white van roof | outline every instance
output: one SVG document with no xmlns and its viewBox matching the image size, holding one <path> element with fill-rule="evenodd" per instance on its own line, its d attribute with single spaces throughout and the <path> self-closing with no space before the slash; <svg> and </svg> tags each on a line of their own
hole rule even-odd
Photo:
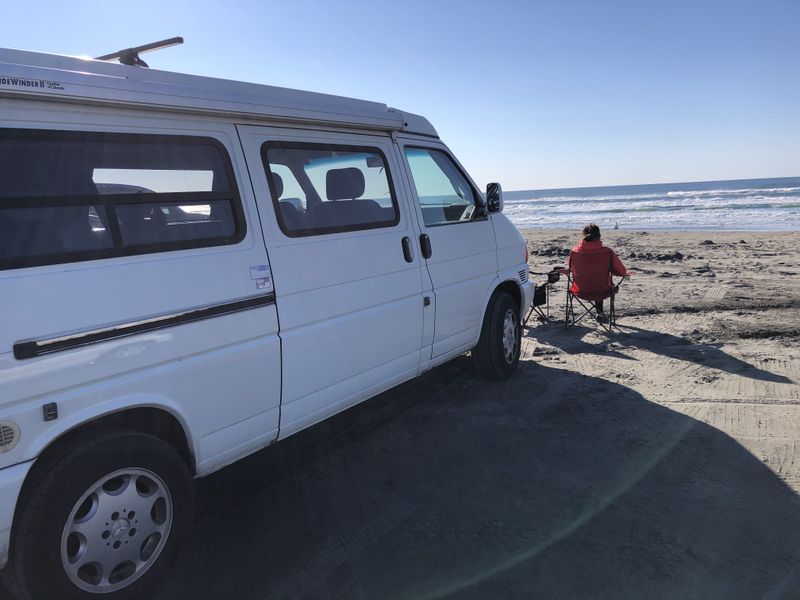
<svg viewBox="0 0 800 600">
<path fill-rule="evenodd" d="M 384 104 L 319 93 L 170 72 L 82 58 L 0 48 L 0 96 L 20 96 L 85 103 L 98 103 L 228 115 L 243 118 L 263 118 L 271 120 L 342 125 L 387 131 L 400 131 L 438 137 L 436 130 L 424 117 L 391 108 Z"/>
</svg>

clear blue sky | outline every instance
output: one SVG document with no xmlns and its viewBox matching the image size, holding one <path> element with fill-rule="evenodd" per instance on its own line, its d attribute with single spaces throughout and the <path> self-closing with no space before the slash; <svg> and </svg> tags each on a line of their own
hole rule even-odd
<svg viewBox="0 0 800 600">
<path fill-rule="evenodd" d="M 508 190 L 517 189 L 785 176 L 800 176 L 800 0 L 648 0 L 489 2 L 434 0 L 387 2 L 379 0 L 305 1 L 170 0 L 122 2 L 5 0 L 1 46 L 77 55 L 97 55 L 175 35 L 185 36 L 186 45 L 143 56 L 153 67 L 372 99 L 427 116 L 480 185 L 496 179 Z"/>
</svg>

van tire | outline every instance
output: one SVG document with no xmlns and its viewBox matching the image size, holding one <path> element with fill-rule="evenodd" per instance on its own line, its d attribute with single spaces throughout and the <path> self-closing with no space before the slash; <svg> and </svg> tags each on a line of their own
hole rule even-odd
<svg viewBox="0 0 800 600">
<path fill-rule="evenodd" d="M 519 306 L 515 299 L 506 292 L 498 292 L 491 298 L 484 317 L 480 338 L 476 347 L 472 349 L 471 354 L 474 367 L 479 374 L 487 379 L 496 380 L 508 378 L 515 372 L 519 362 L 521 341 L 521 329 L 519 317 Z"/>
<path fill-rule="evenodd" d="M 6 569 L 22 598 L 57 598 L 61 600 L 126 600 L 145 597 L 151 585 L 163 577 L 189 530 L 192 519 L 192 483 L 186 464 L 169 444 L 150 434 L 123 431 L 76 443 L 38 467 L 38 477 L 33 483 L 15 523 L 9 564 Z M 101 548 L 109 566 L 123 554 L 113 555 L 111 550 L 128 540 L 139 561 L 152 548 L 141 572 L 129 585 L 101 593 L 81 589 L 68 575 L 61 556 L 76 550 L 74 536 L 65 532 L 67 521 L 97 526 L 104 531 L 88 533 L 83 553 Z M 117 507 L 115 503 L 136 506 L 135 502 L 142 502 L 139 514 L 128 506 Z M 99 483 L 117 472 L 121 474 L 97 487 Z M 89 497 L 78 507 L 78 503 L 87 493 Z M 124 553 L 127 548 L 123 545 L 119 550 Z M 163 531 L 153 533 L 159 526 Z"/>
</svg>

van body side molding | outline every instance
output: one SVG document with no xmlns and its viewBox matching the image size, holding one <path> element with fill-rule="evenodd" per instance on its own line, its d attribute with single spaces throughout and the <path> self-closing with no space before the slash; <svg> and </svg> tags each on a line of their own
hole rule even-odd
<svg viewBox="0 0 800 600">
<path fill-rule="evenodd" d="M 13 345 L 14 357 L 19 360 L 27 359 L 123 337 L 211 318 L 269 305 L 275 304 L 275 293 L 268 294 L 228 303 L 214 305 L 177 313 L 166 314 L 148 319 L 122 324 L 107 328 L 83 332 L 62 337 L 18 342 Z"/>
</svg>

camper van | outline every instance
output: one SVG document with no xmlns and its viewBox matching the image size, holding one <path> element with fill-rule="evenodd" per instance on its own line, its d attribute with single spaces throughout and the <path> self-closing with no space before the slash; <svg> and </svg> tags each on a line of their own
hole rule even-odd
<svg viewBox="0 0 800 600">
<path fill-rule="evenodd" d="M 503 213 L 502 187 L 491 183 L 483 195 L 426 118 L 378 103 L 302 91 L 158 71 L 139 66 L 14 50 L 0 50 L 0 562 L 6 582 L 21 598 L 139 598 L 163 573 L 192 524 L 192 478 L 200 478 L 468 351 L 479 373 L 492 380 L 512 376 L 520 359 L 521 317 L 533 298 L 524 240 Z"/>
</svg>

